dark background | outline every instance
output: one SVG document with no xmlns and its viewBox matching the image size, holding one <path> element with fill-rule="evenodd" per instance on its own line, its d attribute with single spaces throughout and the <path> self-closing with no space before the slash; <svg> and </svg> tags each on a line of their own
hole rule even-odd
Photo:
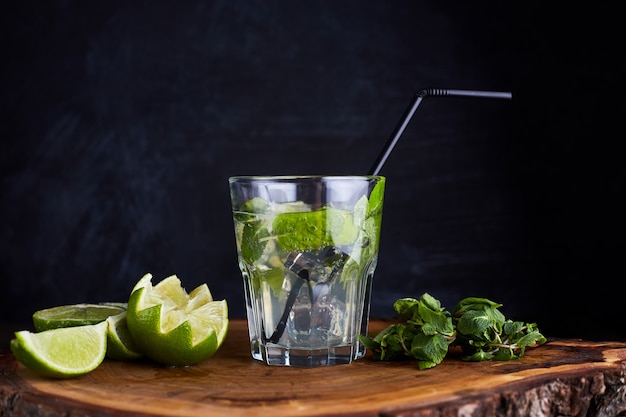
<svg viewBox="0 0 626 417">
<path fill-rule="evenodd" d="M 623 33 L 618 11 L 598 8 L 564 9 L 531 2 L 466 3 L 402 1 L 137 1 L 27 0 L 1 3 L 2 43 L 0 270 L 2 278 L 0 313 L 4 326 L 27 325 L 34 310 L 61 304 L 127 300 L 131 288 L 144 273 L 151 272 L 157 281 L 175 272 L 189 290 L 206 281 L 216 299 L 228 299 L 231 317 L 244 317 L 242 283 L 237 266 L 227 178 L 236 174 L 366 174 L 414 94 L 422 87 L 512 91 L 513 100 L 426 97 L 381 173 L 388 178 L 379 264 L 374 280 L 373 317 L 392 317 L 394 300 L 430 292 L 450 310 L 462 297 L 481 296 L 503 303 L 502 312 L 511 319 L 537 322 L 545 336 L 626 340 L 626 315 L 623 310 L 624 252 L 624 167 L 620 143 L 624 140 Z"/>
</svg>

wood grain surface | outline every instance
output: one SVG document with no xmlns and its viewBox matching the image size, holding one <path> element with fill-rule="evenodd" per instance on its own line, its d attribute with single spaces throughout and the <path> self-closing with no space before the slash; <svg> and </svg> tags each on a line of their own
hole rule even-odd
<svg viewBox="0 0 626 417">
<path fill-rule="evenodd" d="M 244 320 L 233 320 L 225 343 L 215 356 L 195 366 L 178 368 L 164 367 L 148 361 L 131 362 L 107 360 L 94 371 L 81 377 L 65 380 L 46 379 L 37 376 L 16 361 L 12 354 L 5 350 L 0 357 L 0 416 L 167 416 L 190 417 L 213 415 L 244 416 L 418 416 L 431 417 L 463 414 L 468 416 L 595 415 L 617 416 L 626 414 L 626 342 L 588 342 L 580 340 L 551 340 L 540 347 L 529 349 L 521 361 L 469 363 L 459 360 L 457 351 L 452 351 L 441 364 L 430 370 L 419 371 L 414 361 L 380 362 L 367 357 L 349 365 L 314 368 L 271 367 L 251 358 L 248 348 L 246 324 Z M 389 323 L 377 321 L 370 325 L 370 332 L 378 332 Z"/>
</svg>

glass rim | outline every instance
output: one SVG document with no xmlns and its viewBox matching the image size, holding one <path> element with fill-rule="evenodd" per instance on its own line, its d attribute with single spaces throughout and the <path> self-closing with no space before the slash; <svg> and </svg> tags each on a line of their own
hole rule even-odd
<svg viewBox="0 0 626 417">
<path fill-rule="evenodd" d="M 320 180 L 368 180 L 370 179 L 383 180 L 387 178 L 381 175 L 237 175 L 235 176 L 230 176 L 229 179 L 230 182 L 242 180 L 257 181 L 287 181 L 319 179 Z"/>
</svg>

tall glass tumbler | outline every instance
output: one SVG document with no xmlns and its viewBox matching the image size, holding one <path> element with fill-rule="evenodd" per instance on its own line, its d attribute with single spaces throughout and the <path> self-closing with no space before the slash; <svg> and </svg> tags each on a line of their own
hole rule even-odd
<svg viewBox="0 0 626 417">
<path fill-rule="evenodd" d="M 252 357 L 270 365 L 311 367 L 328 365 L 347 364 L 365 355 L 365 347 L 359 342 L 359 335 L 367 335 L 373 275 L 377 264 L 385 181 L 383 176 L 237 176 L 229 180 L 239 266 L 243 277 L 251 351 Z"/>
</svg>

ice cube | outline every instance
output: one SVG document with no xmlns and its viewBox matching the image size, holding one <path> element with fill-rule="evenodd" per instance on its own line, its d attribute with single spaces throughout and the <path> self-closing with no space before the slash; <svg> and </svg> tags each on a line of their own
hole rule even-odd
<svg viewBox="0 0 626 417">
<path fill-rule="evenodd" d="M 311 331 L 311 308 L 310 287 L 306 284 L 301 286 L 289 313 L 286 325 L 287 332 L 291 340 L 297 343 L 303 343 L 308 337 Z"/>
<path fill-rule="evenodd" d="M 290 342 L 312 346 L 320 346 L 328 342 L 329 335 L 334 338 L 342 336 L 342 330 L 345 314 L 345 305 L 334 296 L 330 295 L 333 278 L 342 270 L 347 255 L 334 247 L 327 247 L 317 252 L 307 251 L 289 253 L 284 265 L 288 270 L 297 275 L 303 284 L 294 286 L 290 289 L 283 281 L 283 289 L 290 292 L 285 309 L 287 316 L 286 329 Z M 282 330 L 277 328 L 277 338 L 282 334 Z M 298 291 L 297 295 L 293 291 Z M 293 300 L 292 304 L 289 300 Z"/>
<path fill-rule="evenodd" d="M 322 249 L 318 252 L 307 251 L 301 252 L 293 252 L 289 253 L 285 262 L 285 267 L 301 277 L 314 282 L 328 282 L 332 280 L 336 274 L 340 271 L 343 266 L 346 255 L 337 248 L 331 246 Z"/>
<path fill-rule="evenodd" d="M 345 304 L 332 294 L 328 292 L 319 296 L 315 302 L 311 315 L 311 327 L 321 333 L 321 337 L 326 340 L 331 338 L 342 337 L 343 333 L 346 311 Z"/>
</svg>

